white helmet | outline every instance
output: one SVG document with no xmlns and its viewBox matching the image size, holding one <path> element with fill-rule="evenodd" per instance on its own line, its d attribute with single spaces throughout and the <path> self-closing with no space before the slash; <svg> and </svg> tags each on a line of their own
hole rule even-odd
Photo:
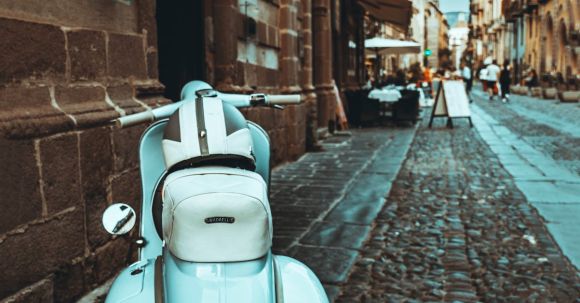
<svg viewBox="0 0 580 303">
<path fill-rule="evenodd" d="M 233 106 L 216 97 L 203 97 L 190 102 L 185 102 L 170 118 L 164 132 L 162 146 L 166 167 L 170 170 L 176 170 L 182 168 L 206 164 L 226 165 L 253 170 L 255 166 L 255 159 L 253 154 L 251 134 L 244 116 Z"/>
</svg>

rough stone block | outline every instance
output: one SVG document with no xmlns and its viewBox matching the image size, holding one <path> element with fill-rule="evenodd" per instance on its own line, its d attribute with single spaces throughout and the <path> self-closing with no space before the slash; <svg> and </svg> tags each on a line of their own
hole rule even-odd
<svg viewBox="0 0 580 303">
<path fill-rule="evenodd" d="M 13 295 L 1 301 L 4 303 L 38 303 L 53 302 L 53 282 L 49 279 L 44 279 L 40 281 L 22 289 Z"/>
<path fill-rule="evenodd" d="M 540 87 L 533 87 L 532 86 L 531 91 L 532 96 L 537 97 L 542 97 L 543 95 L 543 89 Z"/>
<path fill-rule="evenodd" d="M 141 184 L 140 173 L 139 169 L 135 168 L 125 173 L 119 175 L 112 179 L 112 198 L 114 203 L 120 203 L 118 202 L 126 203 L 132 206 L 140 217 L 140 210 L 141 202 Z"/>
<path fill-rule="evenodd" d="M 107 93 L 112 102 L 121 107 L 127 114 L 131 114 L 145 110 L 140 104 L 133 100 L 134 92 L 134 88 L 127 84 L 120 85 L 107 87 Z"/>
<path fill-rule="evenodd" d="M 245 39 L 248 34 L 249 36 L 248 30 L 248 26 L 247 22 L 251 22 L 248 17 L 241 13 L 237 13 L 235 14 L 234 23 L 234 27 L 236 30 L 235 34 L 237 35 L 235 36 L 241 39 Z"/>
<path fill-rule="evenodd" d="M 265 69 L 267 77 L 267 81 L 265 83 L 266 87 L 267 86 L 273 87 L 278 86 L 279 82 L 279 71 L 275 69 L 269 69 L 267 68 Z"/>
<path fill-rule="evenodd" d="M 245 83 L 250 86 L 252 87 L 256 87 L 261 84 L 258 80 L 258 66 L 251 64 L 245 64 L 244 68 L 245 72 Z"/>
<path fill-rule="evenodd" d="M 135 92 L 135 97 L 140 101 L 152 107 L 156 107 L 162 105 L 167 104 L 171 102 L 171 100 L 167 99 L 162 96 L 165 88 L 160 82 L 156 81 L 152 81 L 133 81 L 132 85 Z"/>
<path fill-rule="evenodd" d="M 257 79 L 257 83 L 261 86 L 259 87 L 266 87 L 271 86 L 266 82 L 269 82 L 267 78 L 266 68 L 262 66 L 256 66 L 255 70 Z"/>
<path fill-rule="evenodd" d="M 236 60 L 235 69 L 234 80 L 234 84 L 240 86 L 244 86 L 245 84 L 245 77 L 244 75 L 245 71 L 244 69 L 245 65 L 243 62 L 237 61 Z"/>
<path fill-rule="evenodd" d="M 549 99 L 555 99 L 557 97 L 558 91 L 556 88 L 546 88 L 544 91 L 544 98 Z"/>
<path fill-rule="evenodd" d="M 108 68 L 110 76 L 115 77 L 127 78 L 132 76 L 138 79 L 147 79 L 146 64 L 146 59 L 144 45 L 144 37 L 140 35 L 109 34 L 108 53 Z"/>
<path fill-rule="evenodd" d="M 111 106 L 105 102 L 105 89 L 100 86 L 75 86 L 69 87 L 61 86 L 57 86 L 55 90 L 55 99 L 63 111 L 74 116 L 78 126 L 91 126 L 107 123 L 120 115 Z"/>
<path fill-rule="evenodd" d="M 100 284 L 114 276 L 118 271 L 131 262 L 129 253 L 129 241 L 124 238 L 118 238 L 99 248 L 95 252 L 96 259 L 94 271 L 95 271 L 96 282 Z"/>
<path fill-rule="evenodd" d="M 78 137 L 76 133 L 68 133 L 63 135 L 41 139 L 39 143 L 40 155 L 40 159 L 42 164 L 43 186 L 44 195 L 47 202 L 47 208 L 48 214 L 52 214 L 73 206 L 82 206 L 82 202 L 80 188 L 80 173 L 79 162 Z"/>
<path fill-rule="evenodd" d="M 110 130 L 107 126 L 84 131 L 80 136 L 80 152 L 81 174 L 83 198 L 86 210 L 86 215 L 87 237 L 91 247 L 99 246 L 108 240 L 109 236 L 102 227 L 101 220 L 102 213 L 108 205 L 107 200 L 108 177 L 112 174 L 113 164 L 113 158 L 110 135 Z"/>
<path fill-rule="evenodd" d="M 60 113 L 60 115 L 43 117 L 42 119 L 15 119 L 11 121 L 0 121 L 0 133 L 7 138 L 19 140 L 25 139 L 36 138 L 40 136 L 53 134 L 70 130 L 74 127 L 73 121 L 68 117 Z"/>
<path fill-rule="evenodd" d="M 268 26 L 266 23 L 259 21 L 257 23 L 257 39 L 260 44 L 264 44 L 267 45 L 268 43 Z"/>
<path fill-rule="evenodd" d="M 519 85 L 515 85 L 510 87 L 510 92 L 513 94 L 521 94 L 520 92 L 521 86 Z"/>
<path fill-rule="evenodd" d="M 100 191 L 93 191 L 84 195 L 86 228 L 87 238 L 90 250 L 106 243 L 110 239 L 110 235 L 106 232 L 102 226 L 102 215 L 109 204 L 107 202 L 107 193 L 105 188 Z"/>
<path fill-rule="evenodd" d="M 271 130 L 275 127 L 275 120 L 274 113 L 275 115 L 275 110 L 270 108 L 259 108 L 259 119 L 255 122 L 261 125 L 265 130 L 269 132 Z"/>
<path fill-rule="evenodd" d="M 49 89 L 47 86 L 40 86 L 36 87 L 6 87 L 0 88 L 0 120 L 11 121 L 17 119 L 25 119 L 32 118 L 36 119 L 51 115 L 63 115 L 60 112 L 51 106 L 51 101 Z"/>
<path fill-rule="evenodd" d="M 42 204 L 39 187 L 39 174 L 35 154 L 34 140 L 12 140 L 0 139 L 0 164 L 2 168 L 0 171 L 0 195 L 2 202 L 2 209 L 0 212 L 0 233 L 3 233 L 29 221 L 40 217 L 42 212 Z M 3 245 L 0 241 L 0 252 Z"/>
<path fill-rule="evenodd" d="M 242 112 L 247 120 L 258 123 L 259 125 L 259 116 L 260 112 L 258 108 L 246 108 L 248 109 L 243 109 Z"/>
<path fill-rule="evenodd" d="M 148 77 L 151 79 L 158 79 L 159 77 L 158 55 L 158 51 L 151 51 L 147 53 L 147 65 Z"/>
<path fill-rule="evenodd" d="M 74 262 L 59 267 L 59 268 L 54 274 L 54 296 L 55 302 L 74 302 L 89 289 L 86 287 L 90 285 L 91 275 L 90 269 L 87 270 L 86 263 L 84 261 Z"/>
<path fill-rule="evenodd" d="M 65 36 L 61 29 L 55 26 L 5 18 L 0 18 L 0 52 L 2 55 L 2 60 L 0 60 L 0 83 L 4 83 L 14 81 L 30 78 L 36 79 L 43 78 L 64 78 L 66 67 Z"/>
<path fill-rule="evenodd" d="M 280 43 L 279 32 L 277 27 L 269 26 L 268 27 L 268 45 L 278 48 L 280 47 Z"/>
<path fill-rule="evenodd" d="M 284 33 L 280 34 L 281 38 L 281 42 L 280 47 L 284 49 L 288 49 L 289 51 L 288 55 L 289 54 L 295 54 L 297 50 L 297 37 L 289 33 Z M 285 58 L 281 58 L 282 60 Z"/>
<path fill-rule="evenodd" d="M 155 0 L 153 1 L 145 1 L 141 2 L 137 5 L 139 18 L 139 31 L 145 30 L 147 34 L 147 46 L 157 46 L 157 33 L 156 10 L 156 2 L 161 0 Z"/>
<path fill-rule="evenodd" d="M 87 80 L 97 80 L 106 77 L 106 48 L 105 33 L 100 31 L 81 30 L 66 32 L 68 41 L 68 51 L 70 58 L 70 66 L 71 72 L 70 76 L 72 81 Z"/>
<path fill-rule="evenodd" d="M 566 92 L 562 92 L 561 102 L 576 102 L 580 101 L 580 91 L 564 91 Z"/>
<path fill-rule="evenodd" d="M 19 87 L 6 87 L 0 88 L 0 132 L 10 138 L 28 138 L 55 132 L 71 129 L 74 125 L 71 119 L 66 116 L 55 108 L 51 106 L 51 102 L 49 90 L 48 86 L 27 86 Z"/>
<path fill-rule="evenodd" d="M 74 258 L 83 255 L 85 246 L 83 214 L 81 210 L 76 210 L 55 217 L 45 222 L 34 224 L 27 227 L 23 233 L 15 234 L 7 237 L 0 245 L 0 260 L 9 260 L 9 262 L 0 262 L 0 270 L 2 274 L 0 278 L 0 298 L 15 292 L 24 287 L 39 280 Z"/>
<path fill-rule="evenodd" d="M 142 125 L 133 127 L 113 130 L 113 143 L 114 165 L 114 172 L 119 173 L 128 169 L 139 167 L 139 143 L 141 136 L 147 125 Z"/>
</svg>

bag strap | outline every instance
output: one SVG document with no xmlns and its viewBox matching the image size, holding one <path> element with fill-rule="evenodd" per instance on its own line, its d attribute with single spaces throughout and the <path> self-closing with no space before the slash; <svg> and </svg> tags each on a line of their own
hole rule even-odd
<svg viewBox="0 0 580 303">
<path fill-rule="evenodd" d="M 163 270 L 163 259 L 161 255 L 156 257 L 155 264 L 154 280 L 155 292 L 155 303 L 165 303 L 164 294 Z"/>
</svg>

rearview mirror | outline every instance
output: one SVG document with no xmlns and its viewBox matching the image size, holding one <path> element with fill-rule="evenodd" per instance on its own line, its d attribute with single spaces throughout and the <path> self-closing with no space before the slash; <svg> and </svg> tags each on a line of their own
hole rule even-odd
<svg viewBox="0 0 580 303">
<path fill-rule="evenodd" d="M 127 233 L 134 227 L 136 220 L 136 215 L 134 210 L 129 205 L 122 203 L 116 203 L 111 205 L 104 211 L 102 219 L 102 223 L 104 227 L 107 232 L 113 235 L 122 235 Z"/>
</svg>

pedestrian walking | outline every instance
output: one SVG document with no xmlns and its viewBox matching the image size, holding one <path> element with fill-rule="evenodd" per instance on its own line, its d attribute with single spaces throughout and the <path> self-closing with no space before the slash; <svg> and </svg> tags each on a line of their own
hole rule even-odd
<svg viewBox="0 0 580 303">
<path fill-rule="evenodd" d="M 467 64 L 463 63 L 463 67 L 461 71 L 461 75 L 465 84 L 465 87 L 466 93 L 471 104 L 473 101 L 471 97 L 471 90 L 473 82 L 471 72 L 471 70 Z"/>
<path fill-rule="evenodd" d="M 487 83 L 487 65 L 482 65 L 484 66 L 480 67 L 478 74 L 478 77 L 482 85 L 483 89 L 483 91 L 487 91 L 488 90 Z"/>
<path fill-rule="evenodd" d="M 501 70 L 499 79 L 501 90 L 501 94 L 502 102 L 506 103 L 507 102 L 509 101 L 509 92 L 511 81 L 510 69 L 509 60 L 506 60 L 503 65 L 503 69 Z"/>
<path fill-rule="evenodd" d="M 497 64 L 497 60 L 493 60 L 491 64 L 487 66 L 486 71 L 487 69 L 487 79 L 489 96 L 489 100 L 492 101 L 495 94 L 497 90 L 497 84 L 501 70 Z"/>
</svg>

